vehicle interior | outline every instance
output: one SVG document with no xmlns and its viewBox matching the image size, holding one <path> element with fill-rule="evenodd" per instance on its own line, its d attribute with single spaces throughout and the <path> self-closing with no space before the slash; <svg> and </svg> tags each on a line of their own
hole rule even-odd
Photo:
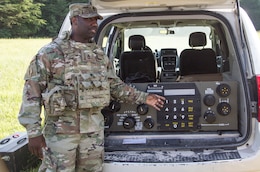
<svg viewBox="0 0 260 172">
<path fill-rule="evenodd" d="M 224 47 L 227 47 L 224 33 L 223 32 L 223 25 L 216 20 L 184 19 L 186 20 L 164 20 L 160 21 L 156 20 L 120 23 L 116 23 L 109 27 L 110 31 L 113 30 L 113 50 L 110 50 L 110 57 L 114 59 L 115 67 L 118 75 L 125 81 L 126 73 L 124 63 L 139 61 L 135 54 L 147 53 L 143 56 L 151 56 L 151 52 L 155 61 L 154 63 L 156 72 L 156 82 L 165 81 L 177 81 L 178 76 L 185 76 L 193 74 L 206 74 L 221 73 L 229 70 L 228 50 Z M 104 39 L 103 46 L 107 48 L 107 39 Z M 136 60 L 124 60 L 130 58 L 130 57 L 133 56 L 137 58 Z M 105 38 L 111 37 L 111 35 L 106 35 Z M 205 58 L 210 55 L 211 57 Z M 123 68 L 122 72 L 119 71 Z M 107 34 L 111 34 L 109 31 Z"/>
<path fill-rule="evenodd" d="M 99 36 L 103 40 L 97 40 L 113 63 L 116 74 L 126 83 L 146 92 L 159 94 L 166 97 L 165 107 L 159 112 L 146 105 L 138 105 L 122 103 L 114 100 L 102 112 L 105 117 L 106 150 L 131 150 L 162 149 L 172 148 L 179 149 L 188 148 L 198 148 L 202 146 L 210 148 L 215 147 L 230 146 L 243 140 L 247 134 L 247 122 L 245 106 L 243 88 L 241 76 L 240 65 L 233 43 L 235 38 L 229 29 L 228 22 L 211 15 L 199 15 L 191 14 L 184 17 L 168 14 L 164 16 L 155 16 L 135 15 L 135 17 L 126 15 L 105 21 L 100 25 Z"/>
</svg>

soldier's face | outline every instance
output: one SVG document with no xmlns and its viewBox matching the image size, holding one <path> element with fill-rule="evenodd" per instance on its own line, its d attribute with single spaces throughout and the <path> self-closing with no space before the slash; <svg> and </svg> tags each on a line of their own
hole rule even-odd
<svg viewBox="0 0 260 172">
<path fill-rule="evenodd" d="M 77 19 L 77 30 L 78 34 L 84 38 L 84 39 L 88 39 L 89 40 L 94 37 L 97 31 L 98 26 L 97 21 L 97 17 L 89 18 L 83 18 L 78 16 Z"/>
</svg>

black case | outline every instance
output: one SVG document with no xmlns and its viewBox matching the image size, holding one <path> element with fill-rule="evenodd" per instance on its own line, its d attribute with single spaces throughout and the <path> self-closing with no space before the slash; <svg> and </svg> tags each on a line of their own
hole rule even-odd
<svg viewBox="0 0 260 172">
<path fill-rule="evenodd" d="M 0 154 L 2 159 L 6 164 L 6 165 L 10 172 L 18 172 L 30 169 L 32 169 L 38 166 L 41 160 L 39 159 L 35 156 L 30 153 L 28 149 L 28 140 L 27 133 L 25 132 L 18 132 L 1 140 L 0 141 Z"/>
</svg>

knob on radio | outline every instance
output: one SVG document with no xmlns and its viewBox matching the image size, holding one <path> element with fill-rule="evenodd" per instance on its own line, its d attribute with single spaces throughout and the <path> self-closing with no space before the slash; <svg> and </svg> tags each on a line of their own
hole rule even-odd
<svg viewBox="0 0 260 172">
<path fill-rule="evenodd" d="M 207 106 L 213 106 L 215 103 L 215 99 L 214 95 L 206 95 L 203 100 L 204 104 Z"/>
<path fill-rule="evenodd" d="M 143 115 L 145 115 L 148 111 L 149 110 L 148 105 L 144 104 L 139 105 L 137 106 L 137 110 L 138 114 Z"/>
<path fill-rule="evenodd" d="M 105 128 L 110 128 L 113 122 L 114 118 L 113 119 L 113 114 L 109 108 L 107 107 L 101 110 L 101 111 L 104 117 L 104 124 Z"/>
<path fill-rule="evenodd" d="M 110 110 L 113 112 L 118 112 L 120 110 L 121 106 L 119 102 L 115 101 L 111 101 L 109 105 Z"/>
<path fill-rule="evenodd" d="M 144 122 L 144 127 L 148 129 L 150 129 L 154 127 L 154 120 L 151 118 L 147 118 Z"/>
<path fill-rule="evenodd" d="M 205 121 L 209 122 L 207 123 L 212 123 L 216 121 L 216 116 L 213 111 L 208 110 L 208 111 L 205 112 L 204 117 Z"/>
<path fill-rule="evenodd" d="M 134 117 L 126 117 L 123 122 L 123 127 L 126 129 L 130 129 L 134 128 L 134 127 L 136 123 L 136 121 Z"/>
</svg>

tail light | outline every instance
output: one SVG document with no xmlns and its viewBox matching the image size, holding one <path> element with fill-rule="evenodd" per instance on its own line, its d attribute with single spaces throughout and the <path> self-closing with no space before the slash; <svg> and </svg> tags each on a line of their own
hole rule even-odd
<svg viewBox="0 0 260 172">
<path fill-rule="evenodd" d="M 256 76 L 257 82 L 257 87 L 258 93 L 257 91 L 258 95 L 258 105 L 257 103 L 258 106 L 258 110 L 257 108 L 258 112 L 258 120 L 260 123 L 260 75 L 258 75 Z"/>
</svg>

